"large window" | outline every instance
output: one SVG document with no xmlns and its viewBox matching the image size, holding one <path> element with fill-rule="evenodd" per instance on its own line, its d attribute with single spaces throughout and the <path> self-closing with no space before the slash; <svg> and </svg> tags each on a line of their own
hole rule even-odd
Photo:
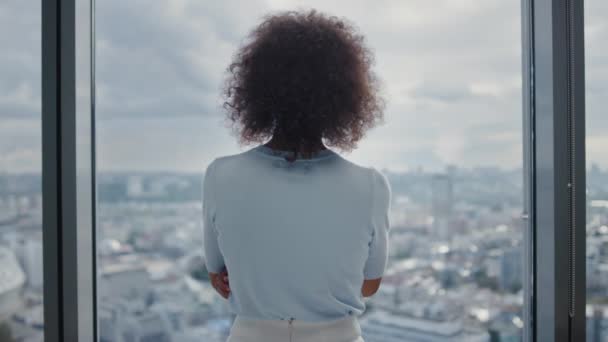
<svg viewBox="0 0 608 342">
<path fill-rule="evenodd" d="M 232 319 L 224 300 L 207 283 L 202 254 L 201 172 L 215 156 L 241 151 L 224 125 L 220 100 L 223 73 L 242 38 L 269 11 L 311 7 L 355 21 L 376 53 L 376 71 L 383 80 L 387 106 L 385 126 L 375 128 L 348 158 L 383 170 L 393 186 L 393 202 L 390 263 L 380 292 L 369 300 L 367 313 L 361 320 L 366 341 L 438 340 L 443 341 L 516 341 L 522 339 L 524 294 L 524 237 L 522 221 L 522 151 L 520 2 L 516 1 L 383 1 L 354 2 L 348 1 L 226 1 L 221 3 L 209 1 L 137 1 L 97 0 L 97 81 L 98 255 L 99 335 L 102 341 L 142 341 L 152 337 L 159 341 L 224 341 Z"/>
<path fill-rule="evenodd" d="M 0 81 L 0 341 L 43 341 L 43 286 L 41 170 L 41 101 L 40 97 L 41 65 L 41 30 L 40 1 L 28 1 L 9 0 L 0 2 Z"/>
<path fill-rule="evenodd" d="M 586 19 L 585 35 L 586 43 L 586 121 L 587 175 L 587 203 L 586 207 L 587 221 L 587 260 L 586 264 L 587 270 L 587 342 L 598 342 L 608 340 L 608 183 L 608 138 L 606 134 L 608 127 L 608 119 L 605 103 L 608 92 L 608 51 L 605 47 L 608 40 L 608 22 L 605 18 L 608 14 L 608 6 L 603 0 L 586 0 Z"/>
</svg>

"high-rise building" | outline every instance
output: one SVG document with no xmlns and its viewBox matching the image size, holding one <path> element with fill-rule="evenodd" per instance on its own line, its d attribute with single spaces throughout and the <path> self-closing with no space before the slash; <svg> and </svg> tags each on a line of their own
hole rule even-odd
<svg viewBox="0 0 608 342">
<path fill-rule="evenodd" d="M 464 329 L 462 323 L 455 321 L 438 321 L 402 316 L 397 315 L 382 311 L 376 311 L 365 316 L 361 319 L 362 335 L 366 342 L 401 342 L 408 341 L 431 342 L 458 342 L 462 341 L 473 342 L 490 342 L 490 335 L 484 331 L 473 331 L 469 329 Z"/>
<path fill-rule="evenodd" d="M 18 256 L 27 278 L 27 286 L 33 289 L 41 291 L 43 286 L 43 257 L 42 242 L 43 241 L 31 238 L 22 240 L 19 245 Z"/>
<path fill-rule="evenodd" d="M 501 289 L 508 291 L 518 291 L 522 285 L 523 263 L 521 247 L 514 247 L 503 252 L 500 258 L 499 275 L 499 284 Z"/>
<path fill-rule="evenodd" d="M 4 247 L 0 247 L 0 269 L 0 316 L 10 315 L 14 311 L 20 308 L 21 304 L 21 289 L 25 283 L 26 279 L 25 275 L 14 253 L 9 249 Z"/>
<path fill-rule="evenodd" d="M 441 239 L 450 239 L 449 222 L 452 215 L 453 205 L 453 186 L 452 177 L 448 174 L 436 174 L 432 177 L 431 191 L 432 189 L 431 200 L 431 210 L 433 218 L 433 231 Z"/>
</svg>

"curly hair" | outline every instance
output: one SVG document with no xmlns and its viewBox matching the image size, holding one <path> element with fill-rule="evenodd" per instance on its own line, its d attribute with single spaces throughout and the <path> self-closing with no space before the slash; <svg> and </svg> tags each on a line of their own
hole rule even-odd
<svg viewBox="0 0 608 342">
<path fill-rule="evenodd" d="M 295 153 L 322 140 L 326 145 L 346 151 L 352 150 L 368 129 L 383 120 L 384 101 L 379 95 L 380 83 L 372 69 L 373 55 L 354 25 L 343 19 L 310 10 L 305 12 L 288 11 L 266 16 L 260 25 L 255 28 L 234 56 L 230 64 L 223 94 L 228 118 L 238 136 L 241 143 L 261 142 L 276 135 L 286 142 Z"/>
</svg>

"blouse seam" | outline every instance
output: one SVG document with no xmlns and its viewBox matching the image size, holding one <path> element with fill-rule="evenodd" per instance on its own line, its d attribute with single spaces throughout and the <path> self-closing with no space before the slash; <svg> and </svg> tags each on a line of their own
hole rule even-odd
<svg viewBox="0 0 608 342">
<path fill-rule="evenodd" d="M 373 211 L 372 214 L 372 218 L 375 219 L 375 216 L 377 212 L 378 207 L 377 188 L 377 178 L 376 180 L 377 175 L 377 171 L 373 168 L 372 169 L 372 196 L 373 200 L 372 207 Z M 374 225 L 375 224 L 375 220 L 373 220 Z M 374 229 L 376 228 L 375 226 Z"/>
<path fill-rule="evenodd" d="M 291 162 L 310 162 L 321 161 L 336 156 L 335 152 L 332 151 L 326 155 L 322 156 L 315 157 L 307 159 L 296 159 Z M 285 157 L 278 155 L 272 155 L 254 148 L 251 151 L 259 155 L 272 159 L 281 160 L 286 161 Z"/>
<path fill-rule="evenodd" d="M 374 224 L 375 206 L 375 186 L 374 171 L 373 167 L 369 167 L 370 172 L 369 175 L 371 194 L 370 196 L 371 202 L 369 206 L 370 210 L 369 223 L 368 232 L 369 236 L 368 245 L 368 255 L 364 267 L 363 271 L 363 275 L 364 279 L 368 279 L 367 277 L 368 275 L 367 264 L 370 260 L 369 259 L 371 255 L 372 251 L 372 247 L 375 239 L 375 228 Z"/>
<path fill-rule="evenodd" d="M 211 213 L 213 222 L 213 228 L 217 234 L 219 232 L 217 228 L 217 220 L 218 204 L 216 194 L 216 177 L 215 173 L 217 166 L 217 159 L 212 162 L 210 172 L 210 181 L 211 185 L 210 198 L 213 204 L 211 208 L 214 211 Z"/>
<path fill-rule="evenodd" d="M 376 196 L 375 175 L 375 171 L 373 167 L 370 168 L 371 173 L 370 171 L 371 178 L 370 176 L 371 184 L 371 203 L 370 207 L 371 211 L 370 216 L 370 226 L 371 230 L 370 233 L 372 237 L 371 243 L 372 241 L 372 244 L 375 238 L 375 229 L 376 229 L 375 225 L 376 203 Z"/>
</svg>

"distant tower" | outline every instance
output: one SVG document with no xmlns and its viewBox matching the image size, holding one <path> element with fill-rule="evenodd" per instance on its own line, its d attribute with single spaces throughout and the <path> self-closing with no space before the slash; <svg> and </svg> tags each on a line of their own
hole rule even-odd
<svg viewBox="0 0 608 342">
<path fill-rule="evenodd" d="M 29 238 L 22 241 L 22 246 L 15 252 L 20 260 L 27 279 L 27 285 L 33 289 L 42 290 L 43 286 L 43 270 L 42 241 L 38 239 L 33 239 Z"/>
<path fill-rule="evenodd" d="M 522 246 L 517 246 L 503 251 L 503 253 L 500 258 L 499 283 L 501 289 L 512 292 L 519 291 L 522 285 L 523 262 L 522 255 Z"/>
<path fill-rule="evenodd" d="M 453 201 L 453 184 L 451 176 L 447 174 L 435 174 L 432 178 L 432 200 L 433 230 L 437 236 L 443 239 L 447 239 L 450 237 L 449 230 L 449 221 L 452 215 Z"/>
<path fill-rule="evenodd" d="M 401 282 L 399 282 L 394 286 L 393 301 L 394 306 L 397 310 L 402 303 L 402 301 L 400 291 Z"/>
<path fill-rule="evenodd" d="M 131 176 L 128 178 L 127 185 L 127 195 L 130 197 L 139 197 L 143 194 L 144 188 L 144 183 L 142 177 L 138 176 Z"/>
</svg>

